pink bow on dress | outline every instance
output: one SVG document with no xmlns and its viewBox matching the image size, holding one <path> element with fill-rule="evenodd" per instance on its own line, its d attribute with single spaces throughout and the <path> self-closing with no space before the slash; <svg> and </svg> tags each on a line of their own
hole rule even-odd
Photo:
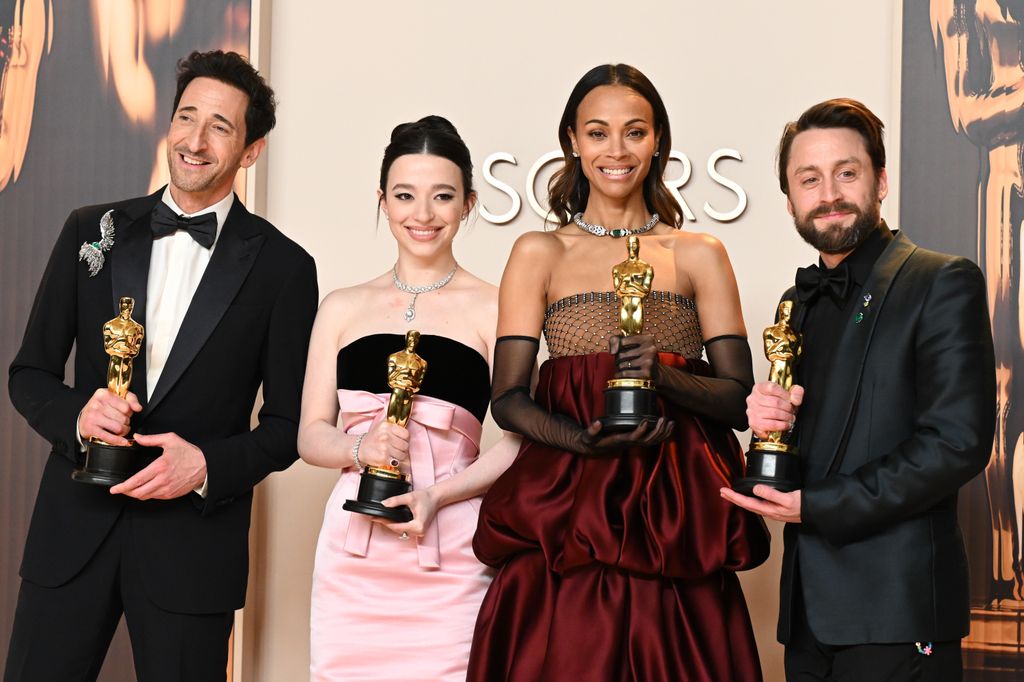
<svg viewBox="0 0 1024 682">
<path fill-rule="evenodd" d="M 417 395 L 414 399 L 409 422 L 406 427 L 410 434 L 410 464 L 414 489 L 423 489 L 435 484 L 435 447 L 456 448 L 462 440 L 469 440 L 474 449 L 478 448 L 482 427 L 479 421 L 464 408 L 429 396 Z M 390 394 L 340 389 L 338 393 L 342 424 L 346 433 L 366 433 L 385 417 Z M 365 515 L 353 512 L 344 543 L 344 550 L 359 556 L 366 556 L 374 523 Z M 436 516 L 423 536 L 417 539 L 418 563 L 423 568 L 441 568 L 437 522 Z"/>
</svg>

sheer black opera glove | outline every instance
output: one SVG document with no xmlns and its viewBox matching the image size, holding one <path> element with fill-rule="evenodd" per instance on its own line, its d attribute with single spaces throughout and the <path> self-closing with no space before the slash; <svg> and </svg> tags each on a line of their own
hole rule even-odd
<svg viewBox="0 0 1024 682">
<path fill-rule="evenodd" d="M 609 339 L 609 350 L 616 358 L 617 376 L 633 378 L 651 378 L 660 395 L 690 412 L 710 418 L 734 429 L 743 430 L 748 427 L 744 403 L 754 384 L 750 350 L 746 338 L 736 335 L 722 335 L 705 342 L 705 350 L 713 373 L 711 377 L 700 376 L 677 368 L 665 366 L 658 362 L 656 346 L 652 335 L 642 334 L 628 337 L 614 336 Z"/>
<path fill-rule="evenodd" d="M 539 345 L 539 339 L 523 336 L 502 336 L 495 342 L 491 409 L 495 422 L 503 429 L 517 433 L 535 442 L 583 455 L 599 456 L 619 453 L 633 446 L 650 446 L 663 440 L 671 434 L 674 423 L 662 418 L 652 427 L 644 423 L 631 433 L 600 437 L 594 424 L 584 428 L 563 415 L 550 413 L 535 402 L 530 395 L 530 385 Z"/>
</svg>

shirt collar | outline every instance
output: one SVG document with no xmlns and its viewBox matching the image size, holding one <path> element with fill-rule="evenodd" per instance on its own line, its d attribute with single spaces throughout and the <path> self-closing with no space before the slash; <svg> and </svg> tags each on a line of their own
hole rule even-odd
<svg viewBox="0 0 1024 682">
<path fill-rule="evenodd" d="M 193 213 L 186 213 L 176 204 L 171 195 L 169 184 L 164 190 L 161 199 L 175 214 L 190 217 L 210 212 L 214 212 L 217 220 L 217 227 L 214 245 L 219 237 L 222 228 L 233 205 L 235 198 L 234 192 L 230 192 L 221 200 L 211 205 Z"/>
</svg>

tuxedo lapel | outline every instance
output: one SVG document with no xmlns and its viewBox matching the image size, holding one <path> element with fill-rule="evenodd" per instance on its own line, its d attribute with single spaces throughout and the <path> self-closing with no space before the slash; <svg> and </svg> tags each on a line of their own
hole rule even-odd
<svg viewBox="0 0 1024 682">
<path fill-rule="evenodd" d="M 807 480 L 822 479 L 832 467 L 853 413 L 856 398 L 859 392 L 866 357 L 878 318 L 895 277 L 906 261 L 917 247 L 899 231 L 876 262 L 862 290 L 864 295 L 871 294 L 871 305 L 866 307 L 858 305 L 846 322 L 836 349 L 836 358 L 825 384 L 826 391 L 815 431 L 809 444 L 808 452 L 817 454 L 807 458 Z M 861 321 L 857 321 L 857 314 L 863 314 Z"/>
<path fill-rule="evenodd" d="M 119 298 L 126 296 L 133 298 L 135 302 L 132 318 L 145 327 L 146 323 L 147 291 L 152 242 L 149 218 L 152 208 L 162 193 L 163 188 L 156 193 L 140 200 L 135 205 L 114 213 L 115 245 L 110 252 L 112 310 L 116 313 L 119 309 Z M 146 380 L 146 355 L 145 345 L 133 362 L 132 390 L 145 406 L 148 392 Z"/>
<path fill-rule="evenodd" d="M 212 256 L 195 293 L 171 348 L 167 361 L 143 415 L 148 414 L 159 404 L 181 377 L 211 335 L 245 280 L 256 258 L 264 239 L 248 212 L 236 197 L 216 243 Z"/>
</svg>

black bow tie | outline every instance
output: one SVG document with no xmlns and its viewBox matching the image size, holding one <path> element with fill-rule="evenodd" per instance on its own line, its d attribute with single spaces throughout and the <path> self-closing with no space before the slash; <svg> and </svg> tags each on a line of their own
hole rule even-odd
<svg viewBox="0 0 1024 682">
<path fill-rule="evenodd" d="M 207 249 L 212 247 L 216 238 L 217 226 L 217 218 L 215 212 L 207 212 L 197 216 L 188 217 L 176 215 L 172 209 L 162 201 L 158 201 L 153 210 L 151 220 L 151 228 L 154 238 L 158 238 L 172 234 L 180 230 L 186 230 L 199 245 Z"/>
<path fill-rule="evenodd" d="M 837 267 L 830 269 L 822 269 L 815 265 L 804 268 L 798 268 L 796 276 L 796 287 L 798 300 L 802 303 L 807 304 L 812 302 L 823 293 L 831 297 L 833 301 L 840 305 L 844 302 L 849 290 L 851 282 L 847 262 L 841 262 Z"/>
</svg>

